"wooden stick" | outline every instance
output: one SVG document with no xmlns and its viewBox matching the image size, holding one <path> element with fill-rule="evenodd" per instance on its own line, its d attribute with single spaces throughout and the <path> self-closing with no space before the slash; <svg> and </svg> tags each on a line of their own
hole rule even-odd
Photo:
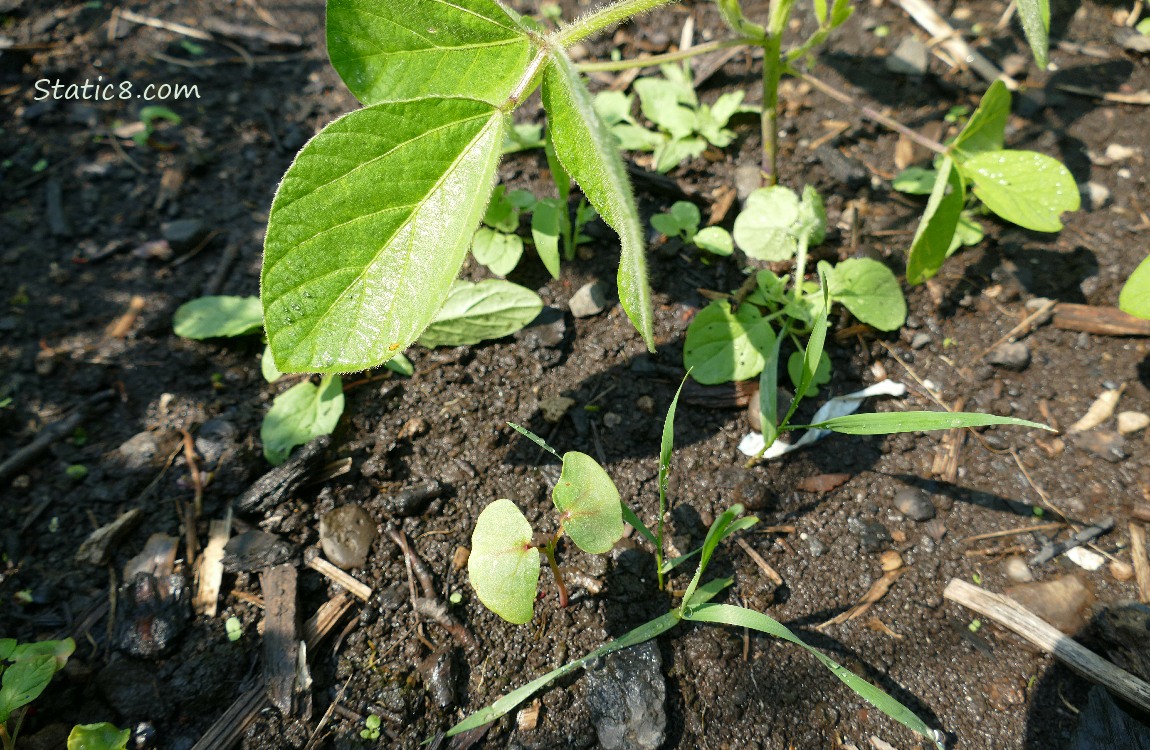
<svg viewBox="0 0 1150 750">
<path fill-rule="evenodd" d="M 784 580 L 780 574 L 771 566 L 767 563 L 765 559 L 744 540 L 740 538 L 735 540 L 751 558 L 766 576 L 769 579 L 777 586 L 783 586 Z"/>
<path fill-rule="evenodd" d="M 1048 653 L 1082 676 L 1101 685 L 1114 694 L 1146 711 L 1150 709 L 1150 685 L 1087 649 L 1008 597 L 991 592 L 960 579 L 952 579 L 944 591 L 944 597 L 960 604 L 1008 628 Z"/>
<path fill-rule="evenodd" d="M 169 31 L 178 34 L 205 41 L 214 41 L 214 37 L 208 33 L 185 25 L 166 21 L 158 18 L 144 16 L 125 9 L 120 11 L 120 16 L 123 20 L 138 24 Z"/>
<path fill-rule="evenodd" d="M 1139 594 L 1140 601 L 1144 603 L 1150 603 L 1150 562 L 1147 558 L 1145 532 L 1141 524 L 1132 521 L 1128 523 L 1131 540 L 1131 553 Z"/>
<path fill-rule="evenodd" d="M 220 587 L 224 571 L 221 562 L 225 545 L 230 537 L 232 521 L 232 509 L 229 507 L 223 520 L 212 520 L 209 526 L 209 541 L 199 559 L 199 571 L 197 591 L 193 601 L 193 607 L 196 612 L 211 617 L 216 617 Z"/>
<path fill-rule="evenodd" d="M 998 69 L 995 65 L 964 41 L 955 29 L 941 16 L 934 9 L 926 0 L 896 0 L 897 4 L 914 20 L 934 37 L 940 39 L 939 43 L 955 60 L 964 61 L 983 78 L 992 83 L 996 80 L 1002 80 L 1010 91 L 1018 90 L 1018 82 Z"/>
<path fill-rule="evenodd" d="M 372 588 L 364 584 L 326 560 L 317 556 L 307 563 L 308 567 L 318 572 L 344 588 L 357 598 L 366 602 L 372 594 Z"/>
</svg>

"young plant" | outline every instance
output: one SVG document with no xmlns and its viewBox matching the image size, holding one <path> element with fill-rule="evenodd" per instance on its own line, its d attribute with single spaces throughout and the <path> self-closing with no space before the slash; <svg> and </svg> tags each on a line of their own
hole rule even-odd
<svg viewBox="0 0 1150 750">
<path fill-rule="evenodd" d="M 131 738 L 131 729 L 119 729 L 106 721 L 100 723 L 74 726 L 67 739 L 67 750 L 127 750 L 127 744 Z"/>
<path fill-rule="evenodd" d="M 518 265 L 524 251 L 524 240 L 517 235 L 521 216 L 531 214 L 531 240 L 541 260 L 553 278 L 559 278 L 560 244 L 565 258 L 569 260 L 573 259 L 576 246 L 589 240 L 580 230 L 598 215 L 583 201 L 577 206 L 573 222 L 567 211 L 567 198 L 570 182 L 567 178 L 566 187 L 558 189 L 562 198 L 537 199 L 527 190 L 515 190 L 506 193 L 502 185 L 496 187 L 484 216 L 483 225 L 476 232 L 472 241 L 471 252 L 476 261 L 485 266 L 494 274 L 505 276 Z"/>
<path fill-rule="evenodd" d="M 75 649 L 75 642 L 70 638 L 54 641 L 45 641 L 21 644 L 16 639 L 4 638 L 0 640 L 0 746 L 5 750 L 13 750 L 25 708 L 45 690 L 56 672 L 62 669 Z"/>
<path fill-rule="evenodd" d="M 651 220 L 651 225 L 658 231 L 668 237 L 675 237 L 713 255 L 728 256 L 732 254 L 734 247 L 731 235 L 725 229 L 715 226 L 700 228 L 701 215 L 697 205 L 686 201 L 678 201 L 671 206 L 669 212 L 654 215 Z"/>
<path fill-rule="evenodd" d="M 1120 294 L 1119 303 L 1121 309 L 1131 315 L 1150 320 L 1150 255 L 1144 259 L 1127 280 Z"/>
</svg>

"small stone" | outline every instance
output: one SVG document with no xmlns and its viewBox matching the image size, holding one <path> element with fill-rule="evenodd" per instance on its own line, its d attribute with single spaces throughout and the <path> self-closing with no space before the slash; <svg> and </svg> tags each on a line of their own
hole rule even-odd
<svg viewBox="0 0 1150 750">
<path fill-rule="evenodd" d="M 897 570 L 903 566 L 904 562 L 902 557 L 897 551 L 891 550 L 886 550 L 880 556 L 880 564 L 883 571 L 886 572 Z"/>
<path fill-rule="evenodd" d="M 606 750 L 657 750 L 663 743 L 666 733 L 666 689 L 659 648 L 652 640 L 609 655 L 598 668 L 589 669 L 584 679 L 587 683 L 586 702 L 602 748 Z"/>
<path fill-rule="evenodd" d="M 1003 572 L 1008 579 L 1016 583 L 1027 583 L 1033 581 L 1034 577 L 1031 570 L 1024 559 L 1018 556 L 1011 556 L 1003 560 Z"/>
<path fill-rule="evenodd" d="M 345 570 L 364 567 L 376 535 L 376 524 L 368 513 L 359 504 L 350 504 L 335 508 L 321 517 L 319 530 L 320 544 L 326 557 L 339 568 Z"/>
<path fill-rule="evenodd" d="M 1123 411 L 1117 415 L 1117 428 L 1119 433 L 1123 435 L 1129 435 L 1134 434 L 1146 428 L 1150 423 L 1150 416 L 1144 413 L 1133 411 Z"/>
<path fill-rule="evenodd" d="M 460 670 L 456 653 L 457 649 L 451 648 L 442 648 L 422 661 L 420 669 L 425 686 L 434 704 L 441 709 L 446 709 L 455 704 L 457 700 Z"/>
<path fill-rule="evenodd" d="M 935 518 L 928 521 L 924 524 L 924 529 L 931 539 L 936 542 L 941 541 L 949 531 L 941 518 Z"/>
<path fill-rule="evenodd" d="M 622 424 L 623 420 L 621 416 L 613 412 L 608 412 L 604 414 L 603 419 L 604 426 L 608 429 L 613 429 Z"/>
<path fill-rule="evenodd" d="M 226 572 L 253 572 L 291 562 L 297 555 L 297 549 L 295 545 L 272 534 L 258 530 L 251 530 L 233 537 L 227 542 L 221 562 Z"/>
<path fill-rule="evenodd" d="M 1111 463 L 1118 463 L 1128 456 L 1124 449 L 1125 445 L 1125 440 L 1122 435 L 1115 431 L 1094 430 L 1089 432 L 1075 434 L 1075 443 L 1081 448 Z"/>
<path fill-rule="evenodd" d="M 914 335 L 911 343 L 911 347 L 916 350 L 924 348 L 930 344 L 932 339 L 929 333 L 921 332 Z"/>
<path fill-rule="evenodd" d="M 1029 348 L 1024 342 L 1007 342 L 995 348 L 987 357 L 988 363 L 1014 371 L 1022 371 L 1029 365 L 1031 356 Z"/>
<path fill-rule="evenodd" d="M 174 431 L 146 431 L 138 433 L 120 445 L 113 453 L 114 457 L 119 460 L 120 465 L 125 471 L 133 472 L 158 467 L 168 456 L 180 440 L 180 434 Z"/>
<path fill-rule="evenodd" d="M 893 53 L 885 59 L 884 64 L 889 71 L 904 75 L 921 76 L 926 73 L 929 62 L 929 53 L 925 44 L 916 37 L 907 35 L 900 43 Z"/>
<path fill-rule="evenodd" d="M 1084 208 L 1091 211 L 1098 210 L 1106 206 L 1110 202 L 1111 192 L 1108 188 L 1100 183 L 1091 181 L 1078 186 L 1084 203 Z"/>
<path fill-rule="evenodd" d="M 547 422 L 554 423 L 558 423 L 575 404 L 575 399 L 563 396 L 555 396 L 541 401 L 539 407 L 543 417 Z"/>
<path fill-rule="evenodd" d="M 1006 589 L 1006 594 L 1066 634 L 1073 635 L 1082 629 L 1086 622 L 1084 610 L 1095 601 L 1095 597 L 1078 577 L 1072 574 L 1047 581 L 1020 584 Z"/>
<path fill-rule="evenodd" d="M 808 548 L 812 556 L 819 557 L 825 554 L 829 549 L 826 544 L 816 537 L 811 536 L 807 542 Z"/>
<path fill-rule="evenodd" d="M 928 494 L 921 489 L 910 487 L 900 490 L 894 495 L 893 506 L 909 518 L 917 522 L 922 522 L 934 518 L 936 511 L 935 507 Z"/>
<path fill-rule="evenodd" d="M 1012 711 L 1025 702 L 1025 693 L 1015 680 L 1008 678 L 1001 678 L 991 683 L 987 690 L 987 702 L 994 709 L 1000 711 Z"/>
<path fill-rule="evenodd" d="M 1134 576 L 1134 570 L 1132 565 L 1120 560 L 1114 560 L 1109 563 L 1108 570 L 1110 574 L 1115 580 L 1123 582 L 1131 580 Z"/>
<path fill-rule="evenodd" d="M 515 338 L 532 349 L 557 349 L 561 348 L 567 334 L 567 326 L 565 314 L 557 308 L 545 306 L 532 323 L 515 334 Z"/>
<path fill-rule="evenodd" d="M 408 439 L 420 436 L 427 433 L 430 428 L 430 426 L 426 419 L 419 417 L 414 417 L 405 422 L 400 429 L 397 435 L 399 440 Z"/>
<path fill-rule="evenodd" d="M 601 282 L 591 282 L 581 287 L 571 298 L 569 302 L 569 309 L 574 317 L 579 318 L 592 317 L 602 312 L 607 306 L 606 285 Z"/>
<path fill-rule="evenodd" d="M 194 444 L 196 451 L 202 458 L 202 469 L 209 471 L 214 470 L 228 452 L 238 448 L 240 441 L 239 429 L 232 423 L 222 418 L 214 418 L 204 423 L 197 432 Z"/>
<path fill-rule="evenodd" d="M 1105 156 L 1112 162 L 1120 162 L 1129 159 L 1138 153 L 1138 149 L 1115 143 L 1109 143 L 1105 150 Z"/>
<path fill-rule="evenodd" d="M 740 202 L 745 201 L 750 194 L 762 186 L 762 175 L 761 168 L 756 164 L 743 164 L 736 168 L 735 175 L 735 185 L 738 198 Z"/>
<path fill-rule="evenodd" d="M 386 505 L 389 512 L 400 517 L 412 517 L 421 515 L 428 507 L 432 500 L 441 496 L 445 493 L 447 488 L 437 480 L 433 480 L 403 489 L 387 500 Z"/>
<path fill-rule="evenodd" d="M 639 397 L 636 401 L 636 405 L 639 410 L 647 414 L 654 414 L 655 404 L 654 400 L 650 395 L 645 395 Z"/>
<path fill-rule="evenodd" d="M 181 219 L 161 224 L 161 235 L 168 243 L 172 250 L 178 253 L 189 251 L 195 248 L 207 235 L 208 231 L 205 223 L 197 219 Z"/>
<path fill-rule="evenodd" d="M 462 546 L 457 546 L 452 559 L 452 568 L 457 572 L 463 570 L 466 566 L 469 559 L 470 549 Z"/>
<path fill-rule="evenodd" d="M 862 547 L 866 552 L 875 553 L 882 550 L 893 541 L 889 532 L 882 523 L 873 520 L 860 522 L 857 533 Z"/>
</svg>

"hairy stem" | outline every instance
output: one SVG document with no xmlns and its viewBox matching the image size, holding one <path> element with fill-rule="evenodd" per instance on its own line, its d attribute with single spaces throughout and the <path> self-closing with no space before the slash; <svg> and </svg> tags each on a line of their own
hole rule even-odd
<svg viewBox="0 0 1150 750">
<path fill-rule="evenodd" d="M 634 16 L 671 3 L 677 0 L 619 0 L 619 1 L 595 11 L 575 21 L 558 32 L 550 39 L 554 44 L 563 47 L 569 47 L 598 32 L 629 19 Z"/>
<path fill-rule="evenodd" d="M 685 50 L 669 53 L 660 54 L 642 58 L 585 63 L 576 67 L 581 72 L 607 72 L 655 66 L 686 59 L 718 50 L 751 45 L 755 43 L 751 38 L 738 38 L 734 39 L 704 43 Z"/>
</svg>

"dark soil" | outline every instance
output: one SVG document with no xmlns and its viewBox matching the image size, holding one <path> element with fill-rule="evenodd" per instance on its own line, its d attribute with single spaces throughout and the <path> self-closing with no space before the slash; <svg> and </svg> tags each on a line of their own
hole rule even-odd
<svg viewBox="0 0 1150 750">
<path fill-rule="evenodd" d="M 108 389 L 76 429 L 0 489 L 0 634 L 28 640 L 75 635 L 78 653 L 25 721 L 26 747 L 51 747 L 62 725 L 104 720 L 153 732 L 152 747 L 189 749 L 262 674 L 258 576 L 226 575 L 217 617 L 196 617 L 164 656 L 141 660 L 116 650 L 110 618 L 84 619 L 119 585 L 123 565 L 155 532 L 185 537 L 179 510 L 194 495 L 178 429 L 195 436 L 210 419 L 215 448 L 198 537 L 267 466 L 259 449 L 259 421 L 277 392 L 260 377 L 258 337 L 194 343 L 171 333 L 176 306 L 203 293 L 257 294 L 262 235 L 273 191 L 296 150 L 326 122 L 357 105 L 325 61 L 321 3 L 157 2 L 132 6 L 141 14 L 198 28 L 208 16 L 266 28 L 260 12 L 304 38 L 302 50 L 243 43 L 250 65 L 232 47 L 122 21 L 109 33 L 110 3 L 3 2 L 4 32 L 16 45 L 0 54 L 3 173 L 0 391 L 0 455 L 10 456 L 43 429 Z M 315 708 L 306 724 L 263 709 L 243 737 L 247 748 L 302 747 L 335 700 L 316 747 L 412 747 L 510 690 L 667 610 L 669 600 L 655 591 L 649 548 L 632 535 L 601 560 L 564 548 L 563 563 L 604 581 L 598 596 L 577 589 L 568 609 L 557 609 L 548 573 L 533 623 L 513 628 L 483 608 L 452 561 L 488 501 L 512 497 L 539 530 L 553 524 L 549 496 L 558 465 L 505 425 L 512 420 L 543 435 L 560 450 L 581 450 L 604 461 L 624 498 L 653 517 L 661 420 L 681 376 L 681 339 L 706 290 L 730 291 L 743 279 L 734 259 L 707 264 L 667 244 L 651 251 L 659 352 L 650 356 L 617 304 L 594 319 L 563 318 L 560 343 L 527 330 L 510 339 L 470 348 L 411 352 L 417 375 L 353 384 L 328 458 L 352 458 L 351 472 L 304 487 L 264 515 L 243 518 L 306 548 L 317 544 L 319 516 L 336 505 L 361 502 L 380 525 L 402 528 L 432 572 L 439 595 L 479 641 L 464 650 L 434 623 L 417 631 L 402 552 L 382 533 L 357 578 L 374 588 L 372 599 L 309 656 Z M 738 545 L 722 547 L 712 569 L 736 580 L 724 599 L 766 612 L 903 701 L 962 748 L 1065 748 L 1089 685 L 992 623 L 972 633 L 970 612 L 941 598 L 947 580 L 972 577 L 996 592 L 1008 585 L 997 549 L 1041 546 L 1037 533 L 967 544 L 964 537 L 1031 525 L 1040 489 L 1074 521 L 1119 520 L 1098 547 L 1127 561 L 1129 507 L 1150 494 L 1145 432 L 1126 438 L 1123 458 L 1110 463 L 1067 437 L 1061 453 L 1043 450 L 1040 433 L 1001 428 L 967 440 L 953 485 L 931 475 L 940 434 L 830 439 L 781 461 L 746 470 L 735 447 L 748 429 L 744 413 L 698 392 L 679 406 L 669 531 L 679 551 L 696 547 L 713 517 L 736 501 L 753 509 L 767 528 L 743 536 L 786 580 L 776 589 Z M 1150 349 L 1145 339 L 1108 338 L 1043 326 L 1027 339 L 1033 362 L 1020 373 L 990 367 L 978 356 L 1019 321 L 1032 297 L 1110 306 L 1147 247 L 1146 109 L 1067 94 L 1061 83 L 1127 93 L 1150 88 L 1150 68 L 1114 43 L 1110 4 L 1056 10 L 1055 73 L 1023 69 L 1029 99 L 1016 103 L 1006 142 L 1061 157 L 1076 177 L 1111 189 L 1109 206 L 1074 213 L 1059 236 L 1031 234 L 984 218 L 988 239 L 954 258 L 931 284 L 907 290 L 911 316 L 902 332 L 834 337 L 832 393 L 852 391 L 886 373 L 912 390 L 906 401 L 873 403 L 878 410 L 938 408 L 893 352 L 950 404 L 1070 426 L 1106 387 L 1125 386 L 1119 410 L 1150 411 Z M 780 642 L 730 629 L 687 625 L 659 639 L 668 693 L 667 748 L 867 748 L 873 734 L 903 749 L 923 742 L 864 704 L 805 653 Z M 889 190 L 896 137 L 845 107 L 791 85 L 783 114 L 782 182 L 814 185 L 825 195 L 832 229 L 851 205 L 862 217 L 858 248 L 838 229 L 818 251 L 831 258 L 867 253 L 900 270 L 922 204 Z M 906 35 L 920 34 L 893 4 L 865 3 L 815 67 L 815 73 L 917 128 L 977 99 L 984 84 L 935 60 L 921 80 L 888 74 L 882 61 Z M 112 82 L 197 84 L 199 99 L 161 102 L 183 118 L 179 126 L 160 123 L 149 147 L 110 134 L 137 119 L 142 101 L 34 101 L 39 78 L 74 83 L 100 76 Z M 493 725 L 480 746 L 554 748 L 597 745 L 578 673 L 544 691 L 538 728 L 521 732 L 511 716 Z M 613 278 L 617 252 L 607 229 L 592 227 L 598 239 L 553 282 L 533 259 L 512 275 L 560 311 L 581 284 Z M 759 154 L 757 123 L 747 119 L 734 146 L 673 171 L 674 182 L 706 202 Z M 878 550 L 861 547 L 857 522 L 880 522 L 907 571 L 865 617 L 819 631 L 814 627 L 852 606 L 881 574 Z M 617 33 L 624 55 L 666 48 L 691 12 L 705 38 L 722 34 L 712 5 L 687 3 Z M 144 516 L 104 568 L 74 562 L 75 550 L 92 530 L 134 507 Z M 1076 571 L 1103 604 L 1137 598 L 1136 584 L 1081 570 L 1062 556 L 1037 571 L 1042 579 Z M 388 499 L 398 490 L 431 478 L 451 486 L 417 518 L 393 518 Z M 160 258 L 146 251 L 166 221 L 202 221 L 209 239 Z M 743 84 L 757 102 L 756 64 L 739 55 L 702 88 L 704 99 Z M 548 192 L 543 155 L 509 157 L 500 173 L 507 184 Z M 940 511 L 932 527 L 906 519 L 890 503 L 907 486 L 925 489 Z M 307 617 L 337 589 L 316 572 L 300 568 L 301 611 Z M 994 60 L 1027 52 L 1015 26 L 993 32 L 984 51 Z M 576 407 L 556 426 L 542 420 L 539 402 L 559 394 L 575 399 Z M 847 472 L 849 481 L 826 494 L 795 490 L 803 478 Z M 979 1 L 965 22 L 993 30 L 1005 4 Z M 829 128 L 828 119 L 849 123 L 830 156 L 808 147 Z M 136 295 L 144 305 L 123 338 L 106 333 Z M 662 209 L 676 197 L 640 182 L 640 199 L 646 212 Z M 1096 163 L 1111 142 L 1141 150 L 1121 165 Z M 143 430 L 157 437 L 154 456 L 118 449 Z M 433 646 L 454 647 L 453 668 L 425 666 Z M 368 713 L 383 717 L 381 742 L 359 739 Z M 244 625 L 244 638 L 229 643 L 223 623 L 234 615 Z M 610 38 L 589 45 L 591 56 L 607 56 Z"/>
</svg>

